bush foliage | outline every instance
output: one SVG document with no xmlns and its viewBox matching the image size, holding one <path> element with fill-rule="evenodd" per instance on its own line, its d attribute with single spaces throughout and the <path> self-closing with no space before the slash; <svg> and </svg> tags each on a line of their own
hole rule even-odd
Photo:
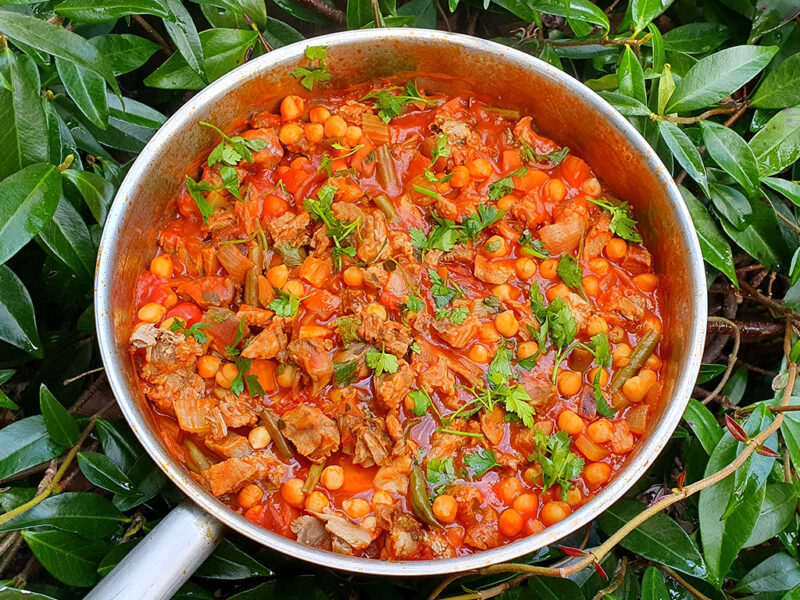
<svg viewBox="0 0 800 600">
<path fill-rule="evenodd" d="M 800 482 L 800 412 L 775 410 L 781 401 L 795 408 L 800 402 L 789 389 L 800 353 L 791 336 L 800 324 L 800 181 L 800 3 L 793 0 L 535 0 L 299 0 L 0 0 L 0 385 L 0 508 L 17 516 L 0 516 L 0 593 L 1 599 L 28 598 L 78 599 L 116 564 L 181 497 L 142 450 L 124 421 L 95 414 L 87 390 L 102 384 L 92 310 L 92 282 L 98 239 L 112 198 L 131 161 L 165 120 L 188 96 L 237 66 L 275 48 L 329 31 L 384 26 L 439 28 L 485 37 L 535 55 L 572 75 L 605 97 L 641 132 L 676 177 L 695 224 L 707 266 L 711 313 L 725 318 L 713 322 L 695 397 L 660 459 L 624 499 L 562 544 L 594 548 L 659 498 L 721 470 L 750 445 L 746 441 L 781 416 L 780 428 L 731 475 L 649 518 L 600 561 L 609 581 L 589 568 L 566 580 L 537 576 L 505 584 L 514 574 L 477 576 L 450 584 L 443 596 L 483 589 L 512 598 L 653 600 L 669 598 L 791 600 L 800 598 L 798 542 Z M 438 580 L 371 581 L 304 565 L 230 536 L 174 598 L 199 599 L 428 597 Z M 549 564 L 565 555 L 558 545 L 524 558 L 525 564 Z"/>
</svg>

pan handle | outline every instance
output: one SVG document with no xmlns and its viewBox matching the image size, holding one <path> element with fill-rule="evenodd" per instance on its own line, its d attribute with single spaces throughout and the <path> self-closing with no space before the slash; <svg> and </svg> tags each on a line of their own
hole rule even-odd
<svg viewBox="0 0 800 600">
<path fill-rule="evenodd" d="M 188 500 L 174 509 L 103 579 L 95 587 L 83 600 L 169 600 L 180 587 L 212 552 L 221 540 L 225 529 L 222 523 Z"/>
</svg>

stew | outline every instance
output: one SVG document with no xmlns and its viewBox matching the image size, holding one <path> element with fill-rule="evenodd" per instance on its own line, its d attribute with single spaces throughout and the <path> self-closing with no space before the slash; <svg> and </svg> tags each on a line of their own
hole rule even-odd
<svg viewBox="0 0 800 600">
<path fill-rule="evenodd" d="M 659 279 L 625 203 L 607 192 L 581 157 L 536 133 L 532 119 L 443 80 L 422 78 L 364 84 L 346 90 L 284 97 L 278 110 L 251 115 L 245 130 L 228 135 L 212 126 L 220 140 L 203 162 L 199 181 L 188 176 L 173 217 L 158 235 L 159 253 L 138 279 L 131 350 L 164 441 L 200 484 L 253 522 L 308 545 L 350 555 L 395 560 L 420 560 L 457 556 L 510 543 L 564 519 L 605 487 L 644 433 L 661 393 Z"/>
</svg>

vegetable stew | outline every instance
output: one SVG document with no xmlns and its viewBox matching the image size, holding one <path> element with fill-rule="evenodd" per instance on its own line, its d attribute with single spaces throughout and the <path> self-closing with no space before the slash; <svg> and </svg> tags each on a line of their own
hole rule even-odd
<svg viewBox="0 0 800 600">
<path fill-rule="evenodd" d="M 429 76 L 364 84 L 342 91 L 286 96 L 277 111 L 252 114 L 246 129 L 228 135 L 206 122 L 220 139 L 175 202 L 175 215 L 158 236 L 159 252 L 138 280 L 131 350 L 164 442 L 202 486 L 253 522 L 308 545 L 350 555 L 395 560 L 418 560 L 453 557 L 510 543 L 564 519 L 606 485 L 642 436 L 661 393 L 659 279 L 625 202 L 609 194 L 580 157 L 536 133 L 532 118 L 477 96 L 453 81 Z"/>
</svg>

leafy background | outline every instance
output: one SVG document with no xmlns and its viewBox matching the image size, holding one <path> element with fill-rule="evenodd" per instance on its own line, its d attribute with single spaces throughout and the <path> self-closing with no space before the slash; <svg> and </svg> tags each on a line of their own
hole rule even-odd
<svg viewBox="0 0 800 600">
<path fill-rule="evenodd" d="M 182 498 L 140 448 L 117 411 L 105 384 L 95 340 L 91 298 L 97 244 L 109 204 L 132 159 L 170 114 L 195 91 L 237 66 L 276 47 L 338 29 L 404 25 L 456 31 L 495 40 L 542 58 L 598 90 L 640 130 L 675 175 L 698 230 L 707 268 L 712 319 L 703 367 L 685 418 L 656 464 L 621 502 L 563 544 L 592 549 L 656 500 L 726 466 L 749 445 L 740 442 L 782 417 L 779 430 L 731 476 L 667 507 L 637 528 L 601 560 L 609 581 L 589 567 L 568 580 L 538 577 L 510 581 L 514 574 L 470 577 L 442 589 L 438 580 L 370 580 L 310 567 L 230 535 L 175 598 L 424 598 L 433 592 L 476 598 L 470 590 L 488 589 L 484 597 L 583 599 L 800 599 L 798 550 L 800 443 L 800 399 L 788 391 L 800 350 L 784 351 L 783 343 L 800 325 L 799 242 L 800 162 L 800 4 L 795 0 L 569 0 L 194 0 L 72 0 L 60 1 L 0 0 L 0 385 L 0 511 L 11 511 L 35 498 L 28 509 L 0 517 L 0 586 L 1 599 L 28 598 L 79 599 Z M 565 555 L 557 546 L 523 558 L 526 564 L 549 564 Z M 745 435 L 724 422 L 726 415 L 744 423 Z M 790 409 L 775 408 L 782 396 Z"/>
</svg>

